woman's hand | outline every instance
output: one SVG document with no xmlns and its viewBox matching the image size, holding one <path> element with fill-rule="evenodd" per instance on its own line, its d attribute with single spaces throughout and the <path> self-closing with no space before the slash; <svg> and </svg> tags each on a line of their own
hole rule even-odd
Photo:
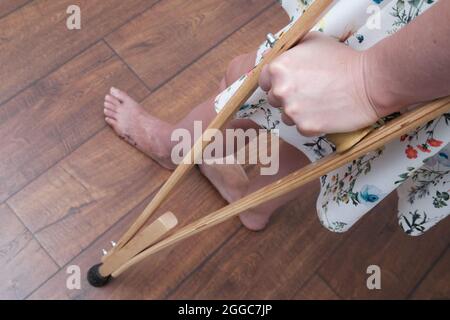
<svg viewBox="0 0 450 320">
<path fill-rule="evenodd" d="M 320 33 L 312 32 L 297 46 L 286 52 L 264 67 L 259 80 L 260 87 L 268 93 L 268 99 L 270 104 L 275 107 L 282 107 L 284 112 L 283 121 L 289 124 L 295 124 L 302 134 L 308 136 L 330 133 L 354 131 L 372 124 L 378 120 L 378 116 L 367 92 L 365 84 L 364 63 L 364 54 Z"/>
</svg>

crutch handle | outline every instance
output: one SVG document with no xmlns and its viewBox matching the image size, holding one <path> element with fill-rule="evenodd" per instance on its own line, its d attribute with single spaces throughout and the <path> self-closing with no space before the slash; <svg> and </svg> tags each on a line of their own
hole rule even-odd
<svg viewBox="0 0 450 320">
<path fill-rule="evenodd" d="M 347 133 L 340 133 L 326 134 L 326 138 L 335 145 L 337 153 L 342 153 L 348 150 L 364 139 L 368 134 L 374 130 L 374 126 L 370 126 L 359 130 Z"/>
</svg>

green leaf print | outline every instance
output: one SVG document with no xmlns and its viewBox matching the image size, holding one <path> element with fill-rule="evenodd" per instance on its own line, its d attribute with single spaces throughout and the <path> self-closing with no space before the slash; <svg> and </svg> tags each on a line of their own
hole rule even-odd
<svg viewBox="0 0 450 320">
<path fill-rule="evenodd" d="M 433 197 L 433 204 L 435 208 L 442 208 L 448 205 L 447 204 L 447 203 L 450 197 L 449 193 L 448 192 L 444 192 L 436 191 L 436 195 L 434 196 Z"/>
<path fill-rule="evenodd" d="M 344 229 L 347 225 L 347 223 L 338 221 L 334 221 L 329 228 L 334 232 L 340 232 L 344 231 Z"/>
<path fill-rule="evenodd" d="M 427 216 L 425 212 L 423 212 L 423 215 L 419 214 L 417 209 L 413 212 L 408 212 L 408 217 L 404 215 L 402 216 L 402 220 L 400 221 L 400 225 L 407 234 L 411 234 L 415 231 L 417 231 L 421 233 L 425 232 L 426 228 L 425 225 L 427 221 Z"/>
<path fill-rule="evenodd" d="M 380 149 L 380 150 L 355 160 L 347 166 L 347 169 L 341 177 L 339 173 L 337 173 L 331 176 L 328 183 L 326 183 L 326 179 L 322 179 L 322 190 L 325 200 L 322 207 L 326 213 L 328 209 L 329 201 L 332 201 L 338 204 L 344 203 L 345 204 L 350 203 L 357 207 L 360 203 L 367 195 L 354 190 L 357 179 L 360 175 L 366 175 L 371 171 L 372 167 L 371 163 L 377 158 L 381 156 L 384 150 Z"/>
<path fill-rule="evenodd" d="M 412 21 L 416 17 L 421 13 L 423 8 L 424 4 L 430 5 L 435 1 L 431 0 L 407 0 L 408 5 L 407 6 L 404 0 L 398 0 L 396 4 L 392 9 L 391 15 L 396 18 L 393 24 L 393 29 L 388 33 L 392 34 L 396 32 L 405 25 Z"/>
<path fill-rule="evenodd" d="M 426 167 L 419 168 L 418 170 L 414 171 L 414 168 L 410 167 L 406 169 L 409 171 L 399 175 L 400 179 L 395 182 L 397 184 L 401 184 L 409 178 L 415 183 L 410 189 L 408 193 L 408 199 L 409 203 L 413 204 L 416 199 L 420 199 L 430 194 L 429 190 L 431 186 L 436 186 L 440 183 L 447 183 L 444 180 L 450 172 L 450 170 L 446 171 L 438 171 L 430 169 Z"/>
</svg>

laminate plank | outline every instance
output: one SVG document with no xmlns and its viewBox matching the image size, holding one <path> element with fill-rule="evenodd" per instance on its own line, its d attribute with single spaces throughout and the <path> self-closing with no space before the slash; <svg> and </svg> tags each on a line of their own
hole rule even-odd
<svg viewBox="0 0 450 320">
<path fill-rule="evenodd" d="M 30 0 L 2 0 L 0 3 L 0 18 L 4 17 L 18 8 L 19 8 L 28 2 L 32 1 Z"/>
<path fill-rule="evenodd" d="M 111 130 L 103 130 L 55 166 L 26 187 L 8 201 L 10 206 L 33 233 L 41 244 L 60 266 L 65 264 L 89 245 L 93 241 L 151 193 L 168 177 L 168 173 L 143 154 L 139 152 L 120 139 Z"/>
<path fill-rule="evenodd" d="M 61 159 L 69 154 L 99 130 L 106 126 L 103 113 L 103 99 L 111 86 L 119 86 L 130 92 L 136 99 L 141 100 L 150 93 L 145 87 L 107 46 L 103 43 L 98 43 L 79 56 L 0 107 L 0 152 L 2 156 L 0 160 L 0 201 L 4 201 L 41 174 Z"/>
<path fill-rule="evenodd" d="M 4 203 L 0 207 L 0 275 L 0 299 L 22 299 L 34 290 L 43 282 L 58 270 L 58 267 L 46 253 L 32 235 L 22 224 L 10 209 Z"/>
<path fill-rule="evenodd" d="M 239 227 L 239 222 L 235 219 L 217 227 L 209 232 L 202 233 L 191 239 L 184 241 L 178 245 L 161 252 L 133 267 L 102 289 L 92 288 L 84 278 L 81 290 L 68 290 L 62 286 L 67 276 L 62 270 L 31 295 L 29 299 L 162 299 L 169 293 L 172 288 L 189 275 L 192 269 L 199 263 Z M 188 180 L 183 182 L 169 200 L 154 216 L 152 220 L 167 210 L 173 211 L 182 226 L 190 221 L 224 205 L 224 201 L 196 170 L 189 174 Z M 108 247 L 110 240 L 117 240 L 151 199 L 147 198 L 127 216 L 93 243 L 89 248 L 69 263 L 73 265 L 79 265 L 84 275 L 90 267 L 100 261 L 100 253 L 102 248 Z"/>
<path fill-rule="evenodd" d="M 225 1 L 217 0 L 199 1 L 168 0 L 157 3 L 153 8 L 109 35 L 106 40 L 114 49 L 152 90 L 156 87 L 179 72 L 182 68 L 196 59 L 227 36 L 257 15 L 263 9 L 275 1 L 269 0 L 253 0 L 243 1 L 237 0 Z"/>
<path fill-rule="evenodd" d="M 411 299 L 443 299 L 447 300 L 450 299 L 450 249 L 448 248 L 443 256 L 439 260 L 414 292 Z"/>
<path fill-rule="evenodd" d="M 295 201 L 279 210 L 275 215 L 267 229 L 263 232 L 256 233 L 250 232 L 243 228 L 221 248 L 212 258 L 202 265 L 183 283 L 176 290 L 169 298 L 174 299 L 289 299 L 298 291 L 336 246 L 343 237 L 342 235 L 331 233 L 320 225 L 315 210 L 315 200 L 318 190 L 318 184 L 305 186 L 301 201 Z"/>
<path fill-rule="evenodd" d="M 391 204 L 383 210 L 375 210 L 362 219 L 361 223 L 345 243 L 328 258 L 318 272 L 337 294 L 346 299 L 405 299 L 430 267 L 446 248 L 450 240 L 450 219 L 446 220 L 419 237 L 411 237 L 402 232 L 398 225 L 396 214 L 397 200 L 396 195 L 392 194 L 385 202 Z M 381 270 L 381 290 L 369 290 L 366 285 L 368 276 L 367 269 L 369 265 L 378 265 Z"/>
<path fill-rule="evenodd" d="M 339 298 L 332 290 L 325 281 L 323 281 L 319 276 L 315 275 L 291 298 L 297 300 L 338 300 Z"/>
<path fill-rule="evenodd" d="M 157 0 L 114 0 L 102 1 L 80 0 L 76 2 L 81 7 L 81 30 L 68 30 L 66 24 L 67 16 L 66 9 L 75 2 L 68 0 L 36 0 L 31 2 L 0 20 L 0 75 L 0 103 L 9 99 L 38 79 L 43 77 L 83 51 L 92 45 L 103 37 L 129 20 L 152 6 Z"/>
<path fill-rule="evenodd" d="M 287 15 L 283 12 L 279 5 L 275 4 L 204 56 L 191 65 L 172 80 L 167 83 L 160 89 L 154 92 L 144 100 L 143 105 L 146 109 L 154 115 L 168 122 L 175 124 L 190 112 L 192 108 L 201 103 L 212 96 L 217 95 L 217 89 L 221 80 L 224 76 L 228 65 L 233 58 L 239 55 L 255 51 L 262 42 L 265 41 L 265 37 L 268 32 L 275 32 L 279 30 L 289 22 Z"/>
</svg>

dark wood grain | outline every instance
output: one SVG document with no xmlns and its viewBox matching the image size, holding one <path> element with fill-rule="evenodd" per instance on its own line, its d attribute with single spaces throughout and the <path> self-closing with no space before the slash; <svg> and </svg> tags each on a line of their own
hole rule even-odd
<svg viewBox="0 0 450 320">
<path fill-rule="evenodd" d="M 143 106 L 151 113 L 168 122 L 175 124 L 190 112 L 192 108 L 203 102 L 209 97 L 217 95 L 217 88 L 227 69 L 228 64 L 237 56 L 250 52 L 255 51 L 258 47 L 265 39 L 266 33 L 281 29 L 288 22 L 288 18 L 278 5 L 273 5 L 266 11 L 245 26 L 241 28 L 230 37 L 180 73 L 175 78 L 168 82 L 160 89 L 154 92 L 143 102 Z"/>
<path fill-rule="evenodd" d="M 136 150 L 120 139 L 111 130 L 103 130 L 93 138 L 21 191 L 7 202 L 33 232 L 41 244 L 57 262 L 61 266 L 71 259 L 98 237 L 159 186 L 167 178 L 168 173 L 143 154 Z"/>
<path fill-rule="evenodd" d="M 450 299 L 450 248 L 447 248 L 445 254 L 438 260 L 436 264 L 432 269 L 414 292 L 412 296 L 413 299 L 443 299 L 447 300 Z"/>
<path fill-rule="evenodd" d="M 6 199 L 49 168 L 58 161 L 69 154 L 99 130 L 106 126 L 103 113 L 103 99 L 111 86 L 119 86 L 130 92 L 138 100 L 143 99 L 148 93 L 145 87 L 113 53 L 105 44 L 99 43 L 8 102 L 0 107 L 0 152 L 2 156 L 0 160 L 0 201 Z"/>
<path fill-rule="evenodd" d="M 23 299 L 43 282 L 59 269 L 58 267 L 41 247 L 30 232 L 26 229 L 9 208 L 4 204 L 0 206 L 0 299 Z"/>
<path fill-rule="evenodd" d="M 15 10 L 19 8 L 25 4 L 31 1 L 32 0 L 2 0 L 0 3 L 0 18 L 2 18 L 4 17 Z"/>
<path fill-rule="evenodd" d="M 239 226 L 239 222 L 235 219 L 224 224 L 207 233 L 203 233 L 176 246 L 151 257 L 129 270 L 120 277 L 101 290 L 92 287 L 84 280 L 81 291 L 66 290 L 61 285 L 66 276 L 62 270 L 34 293 L 30 299 L 75 299 L 162 299 L 200 263 L 235 231 Z M 166 205 L 159 209 L 155 217 L 169 209 L 178 217 L 181 226 L 202 215 L 209 211 L 216 209 L 225 204 L 217 193 L 198 172 L 194 170 L 172 195 Z M 70 263 L 79 265 L 85 273 L 91 265 L 99 262 L 101 249 L 108 246 L 111 239 L 117 239 L 142 210 L 151 198 L 147 198 L 124 219 L 110 230 Z"/>
<path fill-rule="evenodd" d="M 332 290 L 327 283 L 322 280 L 319 276 L 315 275 L 291 298 L 298 300 L 336 300 L 340 299 Z"/>
<path fill-rule="evenodd" d="M 252 0 L 244 1 L 236 0 L 226 1 L 218 0 L 200 1 L 166 0 L 157 4 L 153 8 L 124 26 L 107 37 L 107 41 L 143 80 L 153 89 L 177 73 L 185 66 L 193 61 L 210 48 L 257 15 L 264 8 L 274 2 L 270 0 Z"/>
<path fill-rule="evenodd" d="M 179 299 L 288 299 L 296 293 L 332 251 L 343 236 L 331 233 L 324 229 L 318 221 L 315 211 L 315 203 L 314 199 L 318 191 L 318 185 L 309 185 L 302 188 L 304 201 L 297 201 L 279 211 L 265 232 L 255 233 L 243 228 L 220 249 L 210 260 L 206 262 L 178 288 L 170 298 Z"/>
<path fill-rule="evenodd" d="M 102 1 L 80 0 L 76 2 L 81 7 L 81 30 L 67 30 L 66 23 L 68 6 L 75 3 L 70 0 L 35 0 L 12 13 L 0 20 L 0 75 L 0 103 L 10 98 L 36 80 L 46 75 L 57 68 L 130 19 L 149 8 L 154 4 L 157 0 L 114 0 Z"/>
<path fill-rule="evenodd" d="M 385 202 L 391 206 L 384 206 L 383 210 L 377 207 L 373 212 L 365 216 L 346 242 L 331 256 L 325 262 L 319 273 L 340 296 L 350 299 L 354 298 L 363 299 L 377 299 L 381 298 L 398 299 L 406 298 L 413 289 L 415 285 L 425 274 L 433 263 L 446 248 L 450 240 L 450 220 L 446 220 L 419 237 L 409 237 L 399 229 L 396 213 L 396 195 L 392 194 Z M 369 276 L 366 272 L 369 265 L 378 265 L 381 269 L 381 290 L 369 290 L 366 285 L 366 281 Z"/>
</svg>

